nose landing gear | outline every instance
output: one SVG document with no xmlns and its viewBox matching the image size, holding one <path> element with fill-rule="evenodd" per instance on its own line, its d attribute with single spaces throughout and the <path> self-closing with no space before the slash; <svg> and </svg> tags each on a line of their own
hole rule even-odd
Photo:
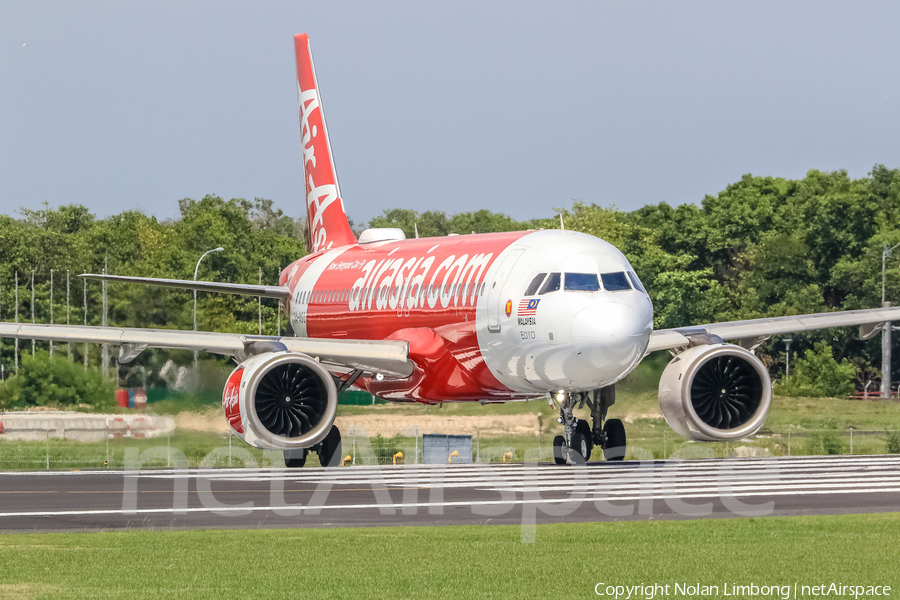
<svg viewBox="0 0 900 600">
<path fill-rule="evenodd" d="M 576 464 L 583 464 L 588 461 L 595 446 L 600 446 L 607 461 L 623 460 L 625 455 L 626 438 L 623 423 L 618 419 L 606 419 L 608 409 L 615 401 L 615 389 L 613 385 L 589 393 L 583 392 L 568 393 L 562 390 L 555 395 L 561 415 L 558 420 L 564 427 L 564 435 L 555 437 L 553 445 L 555 463 L 559 465 L 565 464 L 569 460 Z M 587 405 L 591 412 L 592 427 L 584 420 L 575 418 L 573 412 L 577 404 L 580 409 Z"/>
</svg>

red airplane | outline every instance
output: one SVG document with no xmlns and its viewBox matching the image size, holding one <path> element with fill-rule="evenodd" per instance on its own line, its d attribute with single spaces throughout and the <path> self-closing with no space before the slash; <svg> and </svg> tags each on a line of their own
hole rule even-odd
<svg viewBox="0 0 900 600">
<path fill-rule="evenodd" d="M 900 307 L 732 322 L 654 331 L 652 302 L 626 257 L 611 244 L 592 236 L 563 229 L 408 239 L 400 229 L 367 229 L 356 239 L 349 225 L 336 175 L 307 34 L 294 36 L 311 254 L 283 269 L 278 287 L 87 274 L 91 278 L 275 298 L 288 314 L 296 337 L 254 336 L 227 333 L 0 323 L 0 336 L 120 345 L 119 362 L 130 362 L 146 347 L 196 349 L 233 356 L 239 365 L 228 378 L 223 395 L 224 414 L 235 434 L 254 447 L 283 450 L 287 467 L 304 466 L 309 449 L 316 451 L 323 466 L 341 462 L 341 435 L 334 423 L 339 391 L 353 385 L 389 401 L 435 403 L 467 401 L 489 403 L 546 398 L 558 407 L 565 434 L 553 440 L 556 463 L 588 461 L 595 445 L 612 461 L 625 457 L 626 436 L 621 420 L 605 418 L 615 399 L 615 383 L 632 371 L 649 352 L 668 348 L 675 356 L 661 377 L 659 393 L 663 415 L 674 430 L 686 438 L 702 441 L 739 439 L 755 433 L 763 425 L 772 399 L 769 372 L 752 351 L 772 335 L 836 326 L 859 325 L 862 337 L 871 337 L 886 323 L 900 318 Z M 592 424 L 574 417 L 575 406 L 589 406 Z"/>
</svg>

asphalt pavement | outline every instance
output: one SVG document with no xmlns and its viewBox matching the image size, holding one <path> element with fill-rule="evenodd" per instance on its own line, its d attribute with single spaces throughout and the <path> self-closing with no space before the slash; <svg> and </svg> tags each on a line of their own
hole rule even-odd
<svg viewBox="0 0 900 600">
<path fill-rule="evenodd" d="M 432 465 L 285 469 L 193 469 L 13 472 L 0 474 L 0 532 L 90 531 L 141 528 L 159 529 L 326 527 L 410 525 L 519 524 L 629 520 L 720 518 L 751 516 L 866 513 L 900 511 L 900 456 L 856 456 L 718 459 L 684 461 L 600 462 L 579 466 L 503 464 Z"/>
</svg>

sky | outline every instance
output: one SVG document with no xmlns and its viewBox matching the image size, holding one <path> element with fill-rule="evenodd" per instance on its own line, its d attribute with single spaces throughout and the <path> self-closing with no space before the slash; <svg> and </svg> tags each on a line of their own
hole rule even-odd
<svg viewBox="0 0 900 600">
<path fill-rule="evenodd" d="M 487 209 L 521 219 L 545 217 L 577 200 L 630 210 L 653 203 L 697 203 L 748 173 L 799 179 L 809 170 L 847 170 L 853 178 L 865 176 L 876 163 L 900 168 L 900 34 L 900 2 L 460 2 L 172 2 L 77 2 L 4 0 L 0 5 L 0 214 L 13 214 L 21 207 L 82 203 L 99 217 L 135 209 L 162 219 L 178 217 L 178 199 L 215 194 L 223 197 L 268 198 L 292 217 L 305 213 L 292 33 L 308 32 L 345 207 L 357 224 L 393 208 L 457 212 Z"/>
</svg>

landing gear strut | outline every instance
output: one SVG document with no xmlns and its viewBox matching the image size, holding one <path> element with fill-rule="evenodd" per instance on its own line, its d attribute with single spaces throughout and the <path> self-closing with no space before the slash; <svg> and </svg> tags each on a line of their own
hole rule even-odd
<svg viewBox="0 0 900 600">
<path fill-rule="evenodd" d="M 564 426 L 564 436 L 557 436 L 554 440 L 554 459 L 557 464 L 564 464 L 569 460 L 576 464 L 583 464 L 588 461 L 594 444 L 593 437 L 587 422 L 576 418 L 573 413 L 576 404 L 583 407 L 587 399 L 586 393 L 567 393 L 561 390 L 556 396 L 556 400 L 559 405 L 560 415 L 558 422 Z"/>
<path fill-rule="evenodd" d="M 602 448 L 606 461 L 623 460 L 625 455 L 626 438 L 623 423 L 618 419 L 606 419 L 608 409 L 615 401 L 615 386 L 608 386 L 589 393 L 583 392 L 568 393 L 563 390 L 556 394 L 556 400 L 559 406 L 560 414 L 558 421 L 564 428 L 564 436 L 557 436 L 554 440 L 554 460 L 556 464 L 566 464 L 567 459 L 577 464 L 583 464 L 588 461 L 595 446 Z M 585 420 L 577 419 L 573 412 L 576 406 L 582 408 L 586 405 L 590 408 L 593 427 Z"/>
<path fill-rule="evenodd" d="M 304 448 L 300 449 L 284 450 L 283 453 L 286 467 L 291 468 L 300 468 L 305 465 L 308 454 L 311 449 L 318 453 L 320 465 L 324 467 L 332 467 L 340 465 L 342 456 L 342 445 L 340 432 L 336 425 L 332 425 L 332 428 L 324 439 L 313 447 L 308 449 Z"/>
</svg>

